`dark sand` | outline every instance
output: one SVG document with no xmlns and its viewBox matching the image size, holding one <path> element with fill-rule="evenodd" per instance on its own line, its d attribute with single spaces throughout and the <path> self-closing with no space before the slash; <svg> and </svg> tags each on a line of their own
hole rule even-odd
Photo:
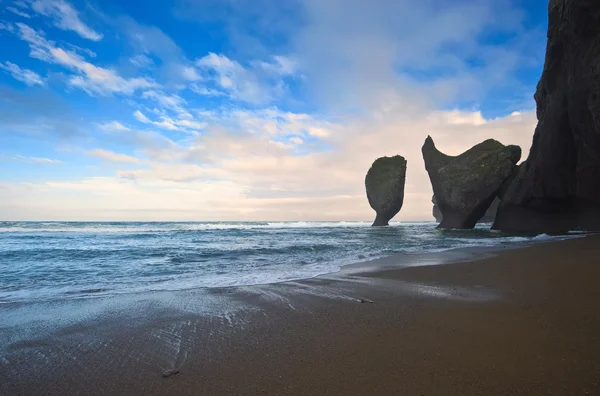
<svg viewBox="0 0 600 396">
<path fill-rule="evenodd" d="M 0 306 L 0 395 L 489 395 L 600 395 L 600 235 L 583 238 L 504 251 L 494 255 L 484 251 L 458 252 L 417 256 L 397 256 L 349 268 L 341 273 L 303 281 L 261 286 L 134 295 L 106 298 Z M 471 261 L 439 265 L 403 268 L 406 264 L 464 260 L 468 257 Z M 179 370 L 178 374 L 163 378 L 165 370 Z"/>
</svg>

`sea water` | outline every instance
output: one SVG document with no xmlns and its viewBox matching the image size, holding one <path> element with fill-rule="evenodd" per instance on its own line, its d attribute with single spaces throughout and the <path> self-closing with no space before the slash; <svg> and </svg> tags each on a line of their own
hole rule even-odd
<svg viewBox="0 0 600 396">
<path fill-rule="evenodd" d="M 337 271 L 344 265 L 398 253 L 432 252 L 464 247 L 490 247 L 528 241 L 534 238 L 509 236 L 489 229 L 489 225 L 479 225 L 475 230 L 437 230 L 434 222 L 392 223 L 391 227 L 375 228 L 364 222 L 0 222 L 0 304 L 21 301 L 68 298 L 159 290 L 178 290 L 200 287 L 219 287 L 270 283 L 311 277 Z"/>
</svg>

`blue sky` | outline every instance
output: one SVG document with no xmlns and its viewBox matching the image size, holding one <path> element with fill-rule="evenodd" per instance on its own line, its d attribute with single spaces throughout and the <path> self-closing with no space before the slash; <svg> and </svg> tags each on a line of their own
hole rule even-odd
<svg viewBox="0 0 600 396">
<path fill-rule="evenodd" d="M 143 7 L 133 1 L 0 0 L 0 186 L 0 219 L 22 220 L 367 220 L 373 215 L 364 195 L 364 174 L 373 160 L 382 155 L 403 154 L 409 161 L 406 201 L 399 219 L 429 219 L 431 190 L 418 152 L 425 136 L 431 133 L 441 150 L 456 154 L 487 137 L 522 146 L 527 153 L 535 125 L 533 93 L 543 65 L 547 1 L 535 0 L 426 0 L 418 2 L 406 0 L 337 0 L 275 1 L 259 0 L 147 1 Z"/>
</svg>

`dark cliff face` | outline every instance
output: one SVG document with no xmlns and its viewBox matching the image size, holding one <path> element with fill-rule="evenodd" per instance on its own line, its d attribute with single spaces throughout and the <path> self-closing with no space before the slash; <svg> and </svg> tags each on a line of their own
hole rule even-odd
<svg viewBox="0 0 600 396">
<path fill-rule="evenodd" d="M 389 222 L 400 210 L 403 204 L 407 161 L 401 156 L 398 155 L 393 157 L 383 157 L 376 160 L 371 167 L 368 172 L 365 179 L 365 184 L 368 200 L 370 205 L 377 213 L 373 226 L 387 226 Z"/>
<path fill-rule="evenodd" d="M 600 230 L 600 0 L 551 0 L 549 6 L 549 24 L 545 66 L 535 94 L 538 122 L 528 159 L 506 191 L 493 228 L 512 231 L 541 232 L 562 232 L 573 229 Z"/>
<path fill-rule="evenodd" d="M 432 139 L 428 136 L 422 149 L 425 166 L 430 178 L 437 204 L 442 215 L 442 219 L 439 228 L 473 228 L 478 221 L 484 216 L 491 204 L 501 191 L 503 184 L 513 173 L 521 154 L 520 148 L 516 146 L 505 146 L 494 140 L 487 140 L 475 146 L 459 156 L 454 157 L 448 156 L 438 151 Z"/>
</svg>

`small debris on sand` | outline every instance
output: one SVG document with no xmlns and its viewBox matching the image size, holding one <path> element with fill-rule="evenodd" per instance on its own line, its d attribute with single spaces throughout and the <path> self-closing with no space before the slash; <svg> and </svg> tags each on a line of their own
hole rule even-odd
<svg viewBox="0 0 600 396">
<path fill-rule="evenodd" d="M 171 369 L 164 371 L 162 374 L 163 378 L 168 378 L 175 375 L 179 374 L 181 372 L 177 369 Z"/>
</svg>

